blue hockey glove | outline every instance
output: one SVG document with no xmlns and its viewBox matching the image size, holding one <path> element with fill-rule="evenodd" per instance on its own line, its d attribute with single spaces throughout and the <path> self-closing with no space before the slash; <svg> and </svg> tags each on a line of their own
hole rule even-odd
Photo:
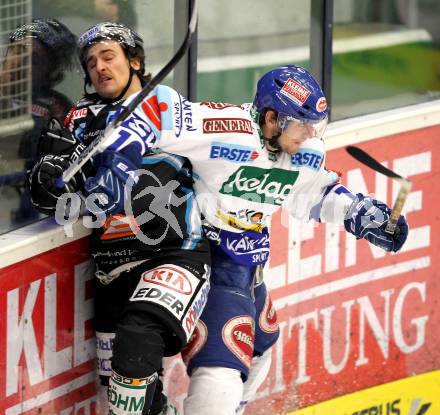
<svg viewBox="0 0 440 415">
<path fill-rule="evenodd" d="M 398 220 L 395 232 L 392 235 L 384 231 L 390 217 L 391 209 L 385 204 L 368 196 L 358 193 L 355 200 L 350 207 L 345 217 L 344 224 L 346 230 L 356 236 L 357 239 L 363 238 L 368 240 L 371 243 L 387 251 L 391 251 L 396 252 L 400 250 L 406 240 L 408 232 L 408 227 L 406 219 L 401 215 Z"/>
<path fill-rule="evenodd" d="M 94 163 L 97 168 L 97 172 L 95 176 L 87 179 L 84 187 L 86 194 L 97 194 L 96 206 L 107 215 L 124 211 L 125 189 L 125 185 L 131 177 L 136 182 L 136 171 L 140 168 L 142 159 L 141 155 L 135 146 L 130 145 L 117 152 L 108 149 L 96 157 Z"/>
</svg>

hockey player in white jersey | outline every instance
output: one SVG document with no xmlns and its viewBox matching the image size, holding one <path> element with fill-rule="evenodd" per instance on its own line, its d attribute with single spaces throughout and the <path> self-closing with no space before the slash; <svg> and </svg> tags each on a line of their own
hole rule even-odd
<svg viewBox="0 0 440 415">
<path fill-rule="evenodd" d="M 325 97 L 318 83 L 305 69 L 293 65 L 272 70 L 260 79 L 253 104 L 233 105 L 207 102 L 191 103 L 168 86 L 158 86 L 109 138 L 109 150 L 118 151 L 129 144 L 136 144 L 141 152 L 155 148 L 186 157 L 192 162 L 197 197 L 205 219 L 205 232 L 210 240 L 213 254 L 210 291 L 207 303 L 191 340 L 183 354 L 191 380 L 188 396 L 184 402 L 185 415 L 230 415 L 243 412 L 245 405 L 265 378 L 270 366 L 270 348 L 278 338 L 276 317 L 262 279 L 261 270 L 269 255 L 268 217 L 282 207 L 298 220 L 339 223 L 358 238 L 363 238 L 387 251 L 399 251 L 406 239 L 408 228 L 405 218 L 400 216 L 394 235 L 384 232 L 391 211 L 385 204 L 365 195 L 354 193 L 340 184 L 337 173 L 326 170 L 323 135 L 327 123 L 328 111 Z M 110 201 L 115 197 L 108 186 L 98 187 L 94 191 L 106 193 Z M 103 177 L 96 177 L 96 184 L 101 182 Z"/>
</svg>

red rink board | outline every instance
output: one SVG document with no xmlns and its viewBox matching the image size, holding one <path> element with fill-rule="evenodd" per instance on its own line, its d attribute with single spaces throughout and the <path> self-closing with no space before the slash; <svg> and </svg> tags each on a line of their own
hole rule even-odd
<svg viewBox="0 0 440 415">
<path fill-rule="evenodd" d="M 361 143 L 360 147 L 398 173 L 408 177 L 414 182 L 404 210 L 412 231 L 405 247 L 399 254 L 384 254 L 380 250 L 372 249 L 366 241 L 355 241 L 353 237 L 331 225 L 307 226 L 302 230 L 302 238 L 298 237 L 302 225 L 279 215 L 271 230 L 273 236 L 270 268 L 266 276 L 267 282 L 274 274 L 279 286 L 271 291 L 282 328 L 282 335 L 273 356 L 271 375 L 256 402 L 252 404 L 247 413 L 258 414 L 274 414 L 307 406 L 365 388 L 440 368 L 440 310 L 437 304 L 440 293 L 438 278 L 440 241 L 439 236 L 440 221 L 438 212 L 440 159 L 440 127 L 433 127 Z M 392 205 L 398 190 L 398 184 L 360 164 L 341 148 L 328 153 L 327 168 L 343 171 L 342 182 L 354 190 L 376 194 L 377 198 Z"/>
<path fill-rule="evenodd" d="M 95 345 L 91 323 L 93 315 L 90 278 L 92 277 L 89 256 L 89 248 L 87 239 L 81 239 L 17 264 L 1 269 L 0 284 L 0 376 L 0 414 L 8 415 L 29 414 L 92 415 L 96 413 L 96 407 L 94 363 Z"/>
<path fill-rule="evenodd" d="M 372 386 L 438 369 L 440 365 L 440 311 L 437 304 L 440 293 L 438 282 L 440 216 L 437 212 L 440 199 L 437 185 L 440 169 L 440 127 L 434 127 L 369 141 L 359 145 L 376 159 L 413 181 L 413 188 L 404 208 L 412 231 L 404 250 L 397 254 L 386 254 L 378 249 L 371 248 L 366 241 L 357 241 L 340 227 L 322 224 L 302 225 L 279 212 L 273 219 L 271 231 L 272 243 L 271 259 L 264 280 L 270 286 L 281 329 L 281 336 L 273 351 L 270 376 L 260 389 L 257 400 L 249 405 L 246 413 L 256 415 L 282 414 Z M 343 172 L 342 182 L 354 190 L 370 193 L 392 205 L 399 188 L 391 180 L 360 164 L 342 148 L 328 152 L 327 167 Z M 181 405 L 184 395 L 182 379 L 185 375 L 184 367 L 179 359 L 169 361 L 166 383 L 177 404 Z"/>
</svg>

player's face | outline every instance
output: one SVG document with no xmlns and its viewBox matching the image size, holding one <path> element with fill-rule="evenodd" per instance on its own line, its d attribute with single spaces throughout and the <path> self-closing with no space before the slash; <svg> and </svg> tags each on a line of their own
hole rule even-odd
<svg viewBox="0 0 440 415">
<path fill-rule="evenodd" d="M 87 68 L 92 84 L 96 91 L 101 97 L 110 99 L 118 97 L 126 86 L 129 80 L 130 72 L 130 67 L 126 56 L 122 48 L 119 43 L 111 40 L 106 40 L 92 45 L 87 52 L 86 62 Z M 136 92 L 142 88 L 138 76 L 133 76 L 129 89 L 125 93 L 124 98 Z M 138 57 L 131 60 L 131 66 L 136 70 L 140 69 L 140 63 Z"/>
<path fill-rule="evenodd" d="M 282 151 L 287 153 L 290 155 L 296 154 L 299 150 L 300 145 L 308 138 L 314 137 L 314 129 L 312 125 L 299 122 L 291 122 L 287 128 L 283 130 L 278 140 L 278 142 Z"/>
<path fill-rule="evenodd" d="M 283 124 L 283 128 L 280 127 L 276 114 L 272 111 L 267 111 L 265 118 L 265 124 L 263 127 L 263 135 L 268 138 L 276 136 L 279 134 L 278 143 L 282 151 L 292 155 L 298 152 L 301 144 L 308 138 L 314 136 L 314 128 L 312 125 L 294 121 Z M 270 151 L 271 150 L 270 145 L 267 144 Z"/>
<path fill-rule="evenodd" d="M 304 141 L 310 138 L 317 138 L 321 140 L 327 125 L 327 119 L 326 117 L 318 121 L 302 121 L 290 115 L 282 114 L 281 113 L 277 115 L 274 111 L 268 111 L 265 116 L 265 123 L 263 127 L 263 133 L 266 138 L 278 136 L 278 144 L 281 150 L 282 151 L 291 155 L 296 154 Z M 268 141 L 265 142 L 269 149 L 272 150 Z"/>
</svg>

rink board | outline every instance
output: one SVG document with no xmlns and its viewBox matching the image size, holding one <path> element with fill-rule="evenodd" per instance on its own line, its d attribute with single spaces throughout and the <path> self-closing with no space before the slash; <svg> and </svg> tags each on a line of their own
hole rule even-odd
<svg viewBox="0 0 440 415">
<path fill-rule="evenodd" d="M 389 167 L 413 179 L 413 188 L 406 204 L 406 211 L 411 228 L 410 239 L 401 254 L 386 254 L 372 248 L 364 241 L 357 241 L 334 225 L 302 225 L 280 213 L 272 220 L 272 256 L 264 277 L 271 290 L 281 329 L 281 338 L 273 350 L 273 362 L 269 377 L 260 389 L 256 401 L 250 404 L 247 414 L 260 415 L 282 414 L 309 408 L 348 394 L 359 393 L 354 411 L 372 407 L 368 390 L 378 385 L 386 385 L 406 378 L 410 381 L 424 378 L 418 376 L 440 369 L 439 333 L 440 312 L 437 302 L 440 295 L 438 283 L 439 251 L 438 177 L 440 154 L 440 127 L 436 126 L 363 142 L 359 145 Z M 91 271 L 86 237 L 2 269 L 0 280 L 0 414 L 57 414 L 64 415 L 97 414 L 94 378 L 94 344 L 92 324 Z M 342 181 L 353 188 L 372 193 L 391 204 L 398 189 L 391 180 L 377 174 L 350 158 L 343 149 L 338 148 L 328 152 L 327 166 L 344 172 Z M 181 359 L 168 359 L 165 385 L 174 401 L 181 407 L 188 382 Z M 406 415 L 403 401 L 415 398 L 402 392 L 398 397 L 384 397 L 386 403 L 401 399 L 401 414 Z M 431 402 L 430 395 L 420 395 L 421 403 Z M 361 415 L 374 415 L 373 410 Z"/>
<path fill-rule="evenodd" d="M 440 413 L 440 404 L 439 400 L 440 392 L 440 371 L 436 371 L 408 378 L 368 389 L 325 402 L 305 409 L 289 413 L 288 415 L 378 415 L 406 414 L 415 415 L 435 415 Z"/>
<path fill-rule="evenodd" d="M 88 240 L 83 238 L 27 260 L 1 269 L 0 288 L 0 384 L 0 415 L 34 414 L 55 415 L 91 415 L 96 414 L 95 371 L 95 342 L 91 319 L 93 315 L 91 288 L 92 271 L 89 250 Z"/>
<path fill-rule="evenodd" d="M 397 254 L 388 254 L 369 246 L 366 241 L 356 241 L 340 227 L 332 225 L 303 225 L 281 214 L 275 217 L 272 224 L 271 260 L 264 279 L 270 287 L 281 327 L 281 337 L 274 350 L 270 378 L 261 389 L 257 401 L 252 404 L 248 413 L 260 415 L 282 413 L 306 407 L 344 395 L 411 376 L 440 369 L 440 309 L 437 302 L 440 297 L 439 275 L 440 227 L 438 180 L 440 169 L 440 127 L 436 126 L 369 141 L 362 142 L 359 146 L 392 169 L 414 181 L 404 210 L 412 230 L 404 249 Z M 342 147 L 328 152 L 327 167 L 343 172 L 342 182 L 364 193 L 375 193 L 376 197 L 392 205 L 399 186 L 391 180 L 365 167 L 348 155 Z M 359 407 L 368 406 L 368 402 L 359 402 Z"/>
<path fill-rule="evenodd" d="M 440 295 L 438 276 L 440 243 L 438 233 L 440 226 L 437 210 L 439 200 L 437 180 L 440 169 L 440 143 L 436 139 L 440 134 L 438 126 L 362 142 L 358 145 L 396 172 L 411 178 L 413 187 L 404 209 L 410 224 L 411 233 L 405 248 L 399 254 L 388 254 L 369 246 L 366 241 L 357 241 L 340 227 L 332 225 L 302 225 L 279 212 L 272 220 L 271 260 L 266 269 L 265 280 L 271 290 L 281 329 L 281 336 L 273 351 L 270 375 L 259 391 L 256 401 L 250 404 L 246 414 L 259 415 L 283 414 L 366 389 L 439 369 L 440 365 L 439 327 L 440 311 L 437 302 Z M 342 147 L 328 152 L 327 167 L 343 172 L 342 182 L 365 193 L 375 193 L 376 197 L 391 204 L 398 190 L 396 183 L 362 165 L 349 156 Z M 179 359 L 169 361 L 166 385 L 176 401 L 180 406 L 186 394 L 181 380 L 185 375 L 185 368 Z M 369 400 L 359 394 L 358 408 L 368 408 Z M 373 410 L 361 415 L 392 415 Z M 331 411 L 321 415 L 339 415 Z"/>
</svg>

